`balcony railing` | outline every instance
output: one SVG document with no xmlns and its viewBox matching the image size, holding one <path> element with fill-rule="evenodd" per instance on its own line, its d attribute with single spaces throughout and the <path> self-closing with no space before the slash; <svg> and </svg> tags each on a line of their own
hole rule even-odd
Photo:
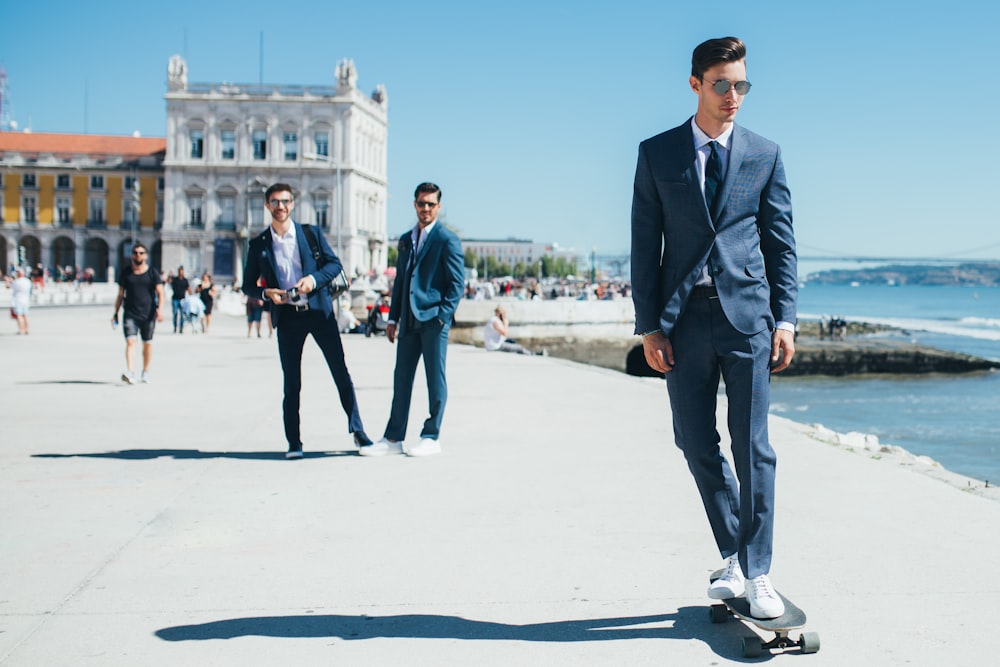
<svg viewBox="0 0 1000 667">
<path fill-rule="evenodd" d="M 86 225 L 87 228 L 92 229 L 107 229 L 107 221 L 103 219 L 88 219 Z"/>
<path fill-rule="evenodd" d="M 219 230 L 228 231 L 235 231 L 236 225 L 234 221 L 227 221 L 219 220 L 215 222 L 215 229 Z"/>
</svg>

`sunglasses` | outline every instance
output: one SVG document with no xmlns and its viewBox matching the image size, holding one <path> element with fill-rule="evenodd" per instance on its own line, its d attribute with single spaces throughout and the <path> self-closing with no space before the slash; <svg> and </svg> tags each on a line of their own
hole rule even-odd
<svg viewBox="0 0 1000 667">
<path fill-rule="evenodd" d="M 749 81 L 743 80 L 744 81 L 731 82 L 727 80 L 718 80 L 712 84 L 713 90 L 719 95 L 725 95 L 734 87 L 738 95 L 746 95 L 749 91 L 752 85 Z"/>
<path fill-rule="evenodd" d="M 290 206 L 293 201 L 292 199 L 270 199 L 269 204 L 273 207 L 278 207 L 280 204 L 286 207 Z"/>
<path fill-rule="evenodd" d="M 417 208 L 433 208 L 439 204 L 435 202 L 416 202 L 415 204 Z"/>
</svg>

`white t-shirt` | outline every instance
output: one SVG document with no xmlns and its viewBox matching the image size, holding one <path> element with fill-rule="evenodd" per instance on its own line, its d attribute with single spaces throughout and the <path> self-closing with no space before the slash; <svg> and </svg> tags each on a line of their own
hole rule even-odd
<svg viewBox="0 0 1000 667">
<path fill-rule="evenodd" d="M 499 350 L 502 344 L 505 339 L 494 326 L 495 321 L 502 323 L 496 315 L 491 320 L 484 325 L 484 330 L 483 334 L 484 340 L 484 347 L 488 350 Z"/>
</svg>

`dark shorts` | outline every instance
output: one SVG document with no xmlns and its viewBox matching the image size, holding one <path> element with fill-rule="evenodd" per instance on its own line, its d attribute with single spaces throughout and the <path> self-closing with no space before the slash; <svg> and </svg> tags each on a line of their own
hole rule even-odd
<svg viewBox="0 0 1000 667">
<path fill-rule="evenodd" d="M 257 308 L 250 310 L 247 314 L 247 319 L 248 323 L 257 322 L 261 322 L 263 312 L 263 308 Z"/>
<path fill-rule="evenodd" d="M 155 318 L 151 318 L 147 320 L 137 320 L 133 318 L 125 317 L 123 324 L 123 332 L 126 339 L 130 338 L 134 338 L 140 335 L 143 342 L 148 342 L 152 340 L 156 322 Z"/>
</svg>

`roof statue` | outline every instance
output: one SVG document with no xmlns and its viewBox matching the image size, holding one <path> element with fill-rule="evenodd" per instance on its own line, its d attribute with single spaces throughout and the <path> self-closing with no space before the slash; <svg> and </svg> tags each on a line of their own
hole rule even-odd
<svg viewBox="0 0 1000 667">
<path fill-rule="evenodd" d="M 186 61 L 179 55 L 175 55 L 170 58 L 168 65 L 168 89 L 172 91 L 186 89 L 187 85 L 187 68 Z"/>
</svg>

